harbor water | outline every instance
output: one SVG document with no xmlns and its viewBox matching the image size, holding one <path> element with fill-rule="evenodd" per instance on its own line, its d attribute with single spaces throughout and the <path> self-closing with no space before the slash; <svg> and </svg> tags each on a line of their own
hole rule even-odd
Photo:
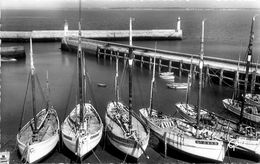
<svg viewBox="0 0 260 164">
<path fill-rule="evenodd" d="M 239 55 L 244 59 L 249 38 L 249 33 L 252 16 L 260 13 L 260 10 L 137 10 L 108 10 L 93 9 L 83 11 L 83 29 L 104 30 L 128 29 L 128 23 L 129 17 L 135 17 L 133 29 L 163 29 L 176 28 L 176 23 L 177 17 L 181 17 L 184 36 L 183 40 L 179 41 L 157 41 L 157 49 L 170 50 L 191 53 L 199 53 L 200 49 L 200 31 L 201 21 L 204 17 L 207 19 L 205 27 L 205 56 L 212 56 L 237 60 Z M 57 111 L 61 122 L 72 109 L 76 102 L 76 53 L 60 51 L 60 42 L 33 42 L 33 48 L 36 71 L 42 86 L 45 92 L 46 74 L 48 70 L 50 87 L 50 101 Z M 30 63 L 28 43 L 4 43 L 3 46 L 14 45 L 18 44 L 25 46 L 27 58 L 16 62 L 6 62 L 2 64 L 2 118 L 1 122 L 2 142 L 2 149 L 11 151 L 11 158 L 12 162 L 19 162 L 19 157 L 16 146 L 16 135 L 18 131 L 25 95 Z M 69 29 L 77 29 L 78 11 L 74 10 L 29 11 L 25 10 L 19 11 L 15 10 L 4 10 L 2 14 L 3 26 L 2 30 L 8 31 L 49 30 L 59 30 L 63 29 L 64 19 L 68 20 L 69 25 Z M 104 119 L 107 102 L 114 100 L 114 87 L 115 61 L 103 60 L 104 59 L 97 60 L 96 55 L 86 54 L 86 65 L 89 76 L 89 85 L 87 94 L 88 100 L 94 104 L 104 123 Z M 168 114 L 174 115 L 178 116 L 174 104 L 180 101 L 185 101 L 185 90 L 171 90 L 166 87 L 167 82 L 160 78 L 156 72 L 156 84 L 154 102 L 155 108 Z M 233 86 L 219 86 L 211 82 L 203 88 L 202 95 L 202 105 L 209 110 L 217 113 L 229 118 L 236 119 L 234 115 L 225 110 L 222 104 L 222 99 L 232 96 Z M 149 106 L 149 98 L 150 82 L 152 74 L 147 68 L 140 68 L 137 62 L 134 68 L 133 89 L 134 96 L 133 101 L 134 112 L 138 112 L 140 108 Z M 152 135 L 147 151 L 151 159 L 146 159 L 143 155 L 138 162 L 156 163 L 160 162 L 195 162 L 183 154 L 169 150 L 170 152 L 167 158 L 163 157 L 164 148 L 156 138 Z M 95 155 L 103 162 L 122 162 L 125 158 L 103 139 L 96 149 L 85 158 L 83 162 L 90 162 L 99 163 Z M 120 88 L 120 97 L 125 104 L 128 104 L 128 75 L 125 69 L 123 60 L 120 60 L 119 74 L 121 79 Z M 60 153 L 56 150 L 48 157 L 42 161 L 48 163 L 71 162 L 71 154 L 65 151 Z M 260 53 L 260 21 L 257 17 L 255 27 L 255 37 L 253 49 L 254 62 L 256 62 Z M 25 104 L 26 112 L 23 120 L 23 124 L 29 120 L 32 116 L 31 104 L 31 91 L 29 90 Z M 198 94 L 198 81 L 194 81 L 191 93 L 191 102 L 196 105 Z M 134 41 L 134 45 L 149 47 L 153 48 L 156 41 Z M 253 162 L 249 159 L 244 159 L 226 156 L 224 162 Z M 44 106 L 40 93 L 39 88 L 37 91 L 37 110 Z M 182 78 L 176 76 L 176 81 L 181 82 L 186 82 L 187 78 L 185 74 Z M 105 83 L 107 87 L 99 87 L 97 83 Z M 126 41 L 120 41 L 120 43 L 129 43 Z"/>
</svg>

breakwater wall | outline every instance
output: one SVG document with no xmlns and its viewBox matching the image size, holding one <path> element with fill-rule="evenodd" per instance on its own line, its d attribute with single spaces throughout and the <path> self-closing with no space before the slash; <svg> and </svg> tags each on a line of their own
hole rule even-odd
<svg viewBox="0 0 260 164">
<path fill-rule="evenodd" d="M 155 54 L 155 49 L 137 46 L 132 46 L 135 58 L 134 59 L 135 63 L 141 67 L 152 68 L 153 60 L 154 56 L 156 56 L 156 63 L 159 72 L 164 71 L 175 71 L 180 77 L 184 74 L 187 74 L 190 70 L 191 62 L 191 58 L 194 58 L 192 60 L 194 76 L 198 75 L 199 54 L 193 54 L 170 51 L 163 50 L 157 49 Z M 231 85 L 235 82 L 239 82 L 242 87 L 244 83 L 245 69 L 245 62 L 239 62 L 235 60 L 225 59 L 213 57 L 205 56 L 204 59 L 204 65 L 203 76 L 205 85 L 212 79 L 220 85 L 224 84 Z M 98 59 L 111 60 L 117 56 L 123 59 L 125 63 L 128 58 L 129 45 L 122 44 L 88 39 L 82 37 L 82 50 L 95 55 Z M 249 77 L 250 82 L 249 83 L 251 89 L 259 89 L 260 83 L 260 72 L 259 65 L 255 63 L 252 63 L 252 68 L 249 70 L 253 73 Z M 68 51 L 77 51 L 78 39 L 76 38 L 63 38 L 61 45 L 61 49 Z"/>
<path fill-rule="evenodd" d="M 1 50 L 1 54 L 3 58 L 9 58 L 20 59 L 24 59 L 26 56 L 25 50 L 23 46 L 10 46 L 8 47 L 2 47 Z"/>
<path fill-rule="evenodd" d="M 68 21 L 65 21 L 64 26 L 64 30 L 45 30 L 23 31 L 1 31 L 0 36 L 0 38 L 4 41 L 13 41 L 17 42 L 22 41 L 29 41 L 30 36 L 35 41 L 60 41 L 65 37 L 77 37 L 78 35 L 78 31 L 76 30 L 69 30 L 69 26 L 67 22 Z M 139 30 L 133 30 L 132 33 L 134 41 L 135 40 L 181 40 L 183 36 L 181 26 L 181 19 L 179 18 L 178 17 L 177 22 L 176 29 L 161 29 Z M 127 40 L 129 36 L 129 30 L 82 30 L 82 37 L 93 39 L 104 40 L 108 41 L 109 40 Z"/>
<path fill-rule="evenodd" d="M 72 30 L 65 32 L 62 30 L 46 30 L 44 31 L 31 31 L 33 32 L 25 31 L 2 31 L 0 36 L 3 41 L 29 41 L 30 36 L 35 41 L 61 41 L 61 40 L 65 35 L 68 36 L 74 37 L 78 36 L 78 31 L 74 30 Z M 161 40 L 181 40 L 182 38 L 182 31 L 171 30 L 167 29 L 161 29 L 159 30 L 134 30 L 133 33 L 133 38 L 136 40 L 154 40 L 152 39 Z M 129 36 L 129 31 L 125 30 L 83 30 L 82 32 L 82 36 L 87 38 L 103 40 L 126 40 Z"/>
</svg>

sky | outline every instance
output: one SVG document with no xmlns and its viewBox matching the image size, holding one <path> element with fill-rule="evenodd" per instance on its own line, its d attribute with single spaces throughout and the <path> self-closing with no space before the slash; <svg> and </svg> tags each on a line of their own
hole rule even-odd
<svg viewBox="0 0 260 164">
<path fill-rule="evenodd" d="M 154 7 L 152 8 L 161 7 L 159 8 L 168 7 L 195 8 L 260 8 L 260 0 L 82 0 L 82 7 L 89 8 L 107 8 L 130 7 L 138 7 L 140 8 L 147 7 L 145 8 Z M 79 0 L 0 0 L 0 8 L 5 9 L 54 9 L 59 8 L 57 9 L 70 8 L 77 8 Z"/>
</svg>

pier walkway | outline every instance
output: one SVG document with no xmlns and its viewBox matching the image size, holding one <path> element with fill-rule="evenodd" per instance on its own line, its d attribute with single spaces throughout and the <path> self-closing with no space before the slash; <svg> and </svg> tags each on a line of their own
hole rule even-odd
<svg viewBox="0 0 260 164">
<path fill-rule="evenodd" d="M 156 63 L 159 67 L 159 71 L 167 69 L 167 71 L 171 71 L 173 69 L 178 71 L 179 76 L 182 76 L 182 73 L 186 73 L 190 71 L 191 58 L 193 58 L 193 70 L 197 75 L 198 73 L 199 54 L 180 53 L 182 52 L 169 51 L 157 49 L 155 54 L 155 49 L 138 46 L 132 46 L 134 55 L 135 57 L 134 61 L 140 62 L 140 67 L 146 66 L 151 69 L 154 56 L 156 56 Z M 237 73 L 238 67 L 238 61 L 229 59 L 225 59 L 214 57 L 210 57 L 205 54 L 204 59 L 204 79 L 207 83 L 210 78 L 216 78 L 221 86 L 224 80 L 228 83 L 232 84 L 237 81 L 243 84 L 244 82 L 245 62 L 239 62 L 239 73 Z M 110 42 L 100 41 L 83 38 L 82 41 L 82 46 L 83 50 L 95 54 L 98 58 L 111 59 L 117 55 L 122 58 L 127 59 L 128 57 L 128 53 L 129 45 Z M 251 88 L 256 85 L 260 86 L 260 66 L 253 62 L 250 72 L 253 73 L 249 76 L 250 84 Z M 78 38 L 69 37 L 62 40 L 61 48 L 64 50 L 77 51 Z"/>
</svg>

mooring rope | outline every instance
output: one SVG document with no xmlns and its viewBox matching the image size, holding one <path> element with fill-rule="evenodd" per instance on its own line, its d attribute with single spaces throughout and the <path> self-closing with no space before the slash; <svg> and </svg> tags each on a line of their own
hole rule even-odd
<svg viewBox="0 0 260 164">
<path fill-rule="evenodd" d="M 122 163 L 125 163 L 125 161 L 128 155 L 126 154 L 124 159 Z"/>
<path fill-rule="evenodd" d="M 101 163 L 102 163 L 100 159 L 98 157 L 93 150 L 94 149 L 91 150 L 94 155 L 100 164 Z"/>
<path fill-rule="evenodd" d="M 134 88 L 133 86 L 134 93 L 137 93 L 137 96 L 139 91 L 139 95 L 140 94 L 138 99 L 141 100 L 141 105 L 144 106 L 145 105 L 144 102 L 145 102 L 144 99 L 143 89 L 140 84 L 142 84 L 142 82 L 140 82 L 140 79 L 137 75 L 136 78 L 134 78 L 136 82 L 137 86 L 137 90 L 134 84 Z"/>
<path fill-rule="evenodd" d="M 23 104 L 22 112 L 19 125 L 18 132 L 21 130 L 21 126 L 22 126 L 23 119 L 25 108 L 26 99 L 28 91 L 28 89 L 31 77 L 31 72 L 28 76 L 27 84 L 25 96 Z"/>
<path fill-rule="evenodd" d="M 122 74 L 120 80 L 119 85 L 120 91 L 123 86 L 124 83 L 125 85 L 124 81 L 125 83 L 126 69 L 128 64 L 127 63 L 129 62 L 126 62 L 126 64 L 124 66 Z M 123 95 L 123 92 L 121 92 L 121 95 Z M 125 91 L 124 88 L 123 91 Z"/>
<path fill-rule="evenodd" d="M 74 78 L 75 80 L 76 72 L 75 74 L 76 70 L 75 68 L 73 74 L 73 75 L 71 80 L 69 93 L 69 97 L 68 97 L 66 106 L 65 111 L 63 116 L 63 120 L 65 120 L 69 106 L 70 104 L 72 92 L 73 84 Z"/>
<path fill-rule="evenodd" d="M 88 72 L 87 65 L 87 60 L 85 60 L 85 69 L 86 77 L 88 81 L 90 93 L 90 97 L 93 102 L 94 107 L 97 108 L 97 104 L 94 92 L 93 91 L 92 81 Z"/>
<path fill-rule="evenodd" d="M 36 79 L 38 84 L 39 91 L 40 89 L 41 96 L 45 104 L 46 103 L 47 104 L 46 98 L 44 92 L 42 88 L 37 74 L 34 75 L 36 75 Z"/>
</svg>

